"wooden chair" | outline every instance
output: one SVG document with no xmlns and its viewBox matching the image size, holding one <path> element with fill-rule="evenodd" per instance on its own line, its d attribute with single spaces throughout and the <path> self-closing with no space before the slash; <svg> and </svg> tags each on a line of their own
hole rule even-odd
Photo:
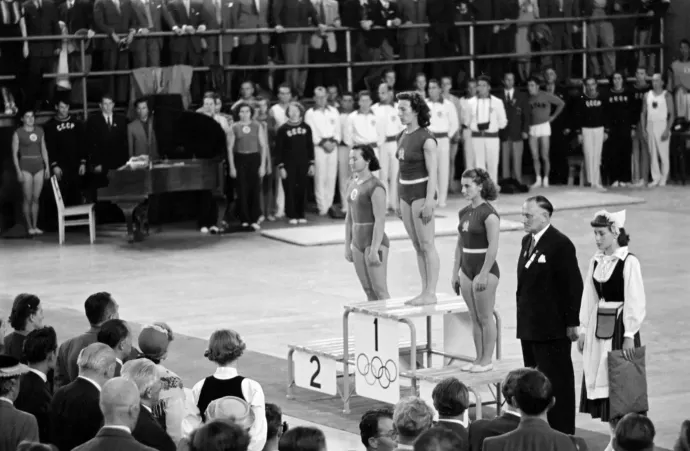
<svg viewBox="0 0 690 451">
<path fill-rule="evenodd" d="M 95 229 L 96 225 L 95 218 L 94 203 L 89 204 L 65 207 L 62 197 L 58 182 L 56 176 L 51 176 L 51 182 L 58 212 L 58 220 L 59 242 L 60 245 L 64 244 L 65 238 L 65 227 L 89 225 L 90 244 L 94 243 L 96 234 Z M 80 217 L 77 219 L 68 219 L 72 217 Z"/>
</svg>

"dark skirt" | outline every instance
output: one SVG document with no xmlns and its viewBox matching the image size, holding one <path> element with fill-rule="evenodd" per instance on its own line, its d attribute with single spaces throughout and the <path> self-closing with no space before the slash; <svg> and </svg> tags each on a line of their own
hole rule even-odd
<svg viewBox="0 0 690 451">
<path fill-rule="evenodd" d="M 613 420 L 617 420 L 617 418 L 610 418 L 610 407 L 608 398 L 603 398 L 592 400 L 587 398 L 587 393 L 585 380 L 583 375 L 579 412 L 584 413 L 588 413 L 594 418 L 600 418 L 602 422 L 609 422 Z M 623 322 L 623 316 L 621 313 L 616 322 L 612 339 L 612 350 L 621 350 L 623 343 L 625 330 Z M 639 332 L 634 336 L 634 344 L 635 348 L 641 347 L 641 342 Z"/>
</svg>

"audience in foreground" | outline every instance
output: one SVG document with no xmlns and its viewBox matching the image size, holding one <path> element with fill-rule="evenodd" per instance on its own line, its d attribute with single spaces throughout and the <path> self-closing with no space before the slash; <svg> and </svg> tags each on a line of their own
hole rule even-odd
<svg viewBox="0 0 690 451">
<path fill-rule="evenodd" d="M 403 399 L 397 403 L 394 410 L 393 421 L 396 430 L 398 434 L 398 450 L 412 450 L 415 440 L 423 433 L 432 427 L 434 415 L 434 413 L 430 406 L 423 400 L 417 397 L 409 397 Z"/>
<path fill-rule="evenodd" d="M 300 426 L 288 430 L 282 437 L 279 443 L 279 451 L 327 451 L 326 440 L 324 433 L 320 429 L 311 427 L 304 427 Z"/>
<path fill-rule="evenodd" d="M 23 441 L 39 441 L 38 425 L 35 416 L 15 408 L 14 402 L 20 391 L 20 377 L 29 372 L 29 368 L 19 362 L 16 358 L 6 355 L 0 355 L 0 450 L 14 450 Z"/>
<path fill-rule="evenodd" d="M 367 451 L 390 451 L 395 450 L 398 446 L 396 442 L 398 435 L 393 422 L 393 412 L 389 409 L 374 409 L 366 412 L 362 417 L 359 426 L 361 440 Z"/>
<path fill-rule="evenodd" d="M 417 440 L 414 445 L 414 451 L 457 451 L 465 448 L 466 445 L 458 434 L 449 429 L 434 427 L 422 434 Z"/>
<path fill-rule="evenodd" d="M 635 413 L 630 413 L 621 418 L 616 425 L 612 448 L 616 451 L 654 451 L 655 428 L 651 421 L 647 416 Z"/>
<path fill-rule="evenodd" d="M 434 428 L 446 429 L 458 435 L 461 439 L 458 451 L 465 451 L 469 450 L 469 441 L 465 415 L 469 405 L 469 392 L 466 386 L 455 377 L 451 377 L 443 380 L 436 385 L 433 390 L 432 395 L 434 406 L 439 415 L 439 419 Z"/>
</svg>

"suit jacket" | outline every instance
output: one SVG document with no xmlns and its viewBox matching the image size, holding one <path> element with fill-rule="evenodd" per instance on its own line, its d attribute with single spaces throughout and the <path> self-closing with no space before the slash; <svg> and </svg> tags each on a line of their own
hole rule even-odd
<svg viewBox="0 0 690 451">
<path fill-rule="evenodd" d="M 102 113 L 98 112 L 88 117 L 86 129 L 88 144 L 87 149 L 89 157 L 89 164 L 93 167 L 103 165 L 103 171 L 115 170 L 123 165 L 128 161 L 127 132 L 127 119 L 123 116 L 113 114 L 113 125 L 109 127 Z"/>
<path fill-rule="evenodd" d="M 204 19 L 208 30 L 223 30 L 236 28 L 234 11 L 235 5 L 234 0 L 220 0 L 220 11 L 217 11 L 217 4 L 215 0 L 204 0 L 202 8 Z M 224 53 L 232 52 L 234 48 L 234 35 L 222 35 L 222 48 Z M 208 52 L 217 53 L 219 38 L 218 36 L 206 36 L 205 39 L 207 43 Z"/>
<path fill-rule="evenodd" d="M 333 26 L 336 20 L 340 20 L 339 5 L 336 0 L 312 0 L 318 16 L 318 23 L 321 23 L 330 27 Z M 325 40 L 329 52 L 334 53 L 337 51 L 337 40 L 334 32 L 328 32 L 323 35 L 319 32 L 316 32 L 311 35 L 311 40 L 310 44 L 313 49 L 321 49 Z"/>
<path fill-rule="evenodd" d="M 4 400 L 0 400 L 0 451 L 15 451 L 20 443 L 25 440 L 35 442 L 39 442 L 39 432 L 36 418 L 32 415 L 17 409 L 11 404 Z"/>
<path fill-rule="evenodd" d="M 138 118 L 128 124 L 127 128 L 127 132 L 129 155 L 130 157 L 142 155 L 149 155 L 151 160 L 155 160 L 159 159 L 158 147 L 153 123 L 155 118 L 150 117 L 147 123 L 148 132 L 144 129 L 144 125 Z"/>
<path fill-rule="evenodd" d="M 74 451 L 154 451 L 156 450 L 140 443 L 130 434 L 122 430 L 113 428 L 103 427 L 98 432 L 94 438 L 74 449 Z"/>
<path fill-rule="evenodd" d="M 372 27 L 383 27 L 384 29 L 371 30 L 364 33 L 364 37 L 367 47 L 374 49 L 378 48 L 382 45 L 383 41 L 387 39 L 391 45 L 395 45 L 395 34 L 392 30 L 388 28 L 387 22 L 400 17 L 397 2 L 388 2 L 388 8 L 384 7 L 380 0 L 368 0 L 364 8 L 364 19 L 372 21 L 373 23 Z"/>
<path fill-rule="evenodd" d="M 34 0 L 28 0 L 23 4 L 27 36 L 61 35 L 61 31 L 58 23 L 59 21 L 57 8 L 52 0 L 40 0 L 42 5 L 40 10 Z M 47 57 L 55 55 L 55 51 L 61 47 L 61 42 L 57 40 L 53 41 L 29 41 L 29 53 L 30 57 Z"/>
<path fill-rule="evenodd" d="M 528 103 L 528 97 L 527 93 L 521 91 L 517 88 L 514 88 L 512 100 L 510 102 L 506 97 L 506 91 L 502 88 L 495 96 L 503 101 L 506 113 L 508 124 L 505 128 L 500 130 L 499 134 L 501 141 L 523 141 L 522 134 L 529 132 Z"/>
<path fill-rule="evenodd" d="M 33 372 L 28 372 L 21 377 L 20 390 L 17 398 L 14 404 L 16 408 L 34 416 L 38 424 L 40 441 L 46 442 L 50 439 L 49 418 L 49 411 L 52 398 L 48 382 L 44 382 L 40 376 Z"/>
<path fill-rule="evenodd" d="M 583 288 L 582 278 L 579 270 L 575 247 L 569 238 L 551 225 L 544 232 L 537 244 L 533 254 L 527 256 L 532 238 L 530 234 L 523 237 L 517 269 L 518 280 L 517 287 L 517 338 L 523 340 L 545 341 L 566 338 L 567 327 L 579 327 L 579 313 Z"/>
<path fill-rule="evenodd" d="M 459 436 L 462 440 L 463 445 L 458 451 L 469 451 L 469 445 L 468 430 L 461 424 L 455 422 L 443 421 L 439 420 L 439 421 L 435 423 L 433 427 L 439 429 L 444 429 L 453 432 Z"/>
<path fill-rule="evenodd" d="M 142 444 L 153 448 L 159 451 L 176 451 L 176 446 L 169 435 L 165 432 L 146 407 L 141 405 L 138 419 L 132 434 L 135 439 Z"/>
<path fill-rule="evenodd" d="M 198 0 L 190 0 L 189 13 L 188 13 L 183 0 L 173 0 L 168 3 L 168 10 L 173 22 L 172 26 L 182 27 L 188 25 L 197 28 L 202 24 L 206 25 L 204 19 L 202 12 L 202 3 Z M 197 54 L 202 51 L 201 41 L 201 37 L 196 35 L 183 35 L 171 38 L 170 45 L 171 52 L 176 53 L 183 53 L 189 49 Z"/>
<path fill-rule="evenodd" d="M 470 424 L 469 431 L 469 441 L 470 451 L 482 451 L 484 440 L 489 437 L 499 436 L 516 429 L 520 423 L 520 417 L 509 413 L 503 413 L 502 415 L 490 420 L 484 419 L 480 419 Z"/>
<path fill-rule="evenodd" d="M 307 27 L 320 24 L 318 15 L 313 3 L 307 0 L 273 0 L 272 17 L 276 26 L 282 26 L 286 28 Z M 284 33 L 281 38 L 282 43 L 292 43 L 297 42 L 299 33 Z M 302 33 L 302 39 L 309 36 L 307 33 Z"/>
<path fill-rule="evenodd" d="M 552 18 L 575 17 L 580 17 L 582 14 L 582 9 L 581 0 L 539 0 L 539 14 L 541 18 Z M 561 26 L 569 36 L 572 32 L 572 24 L 562 24 Z M 553 28 L 554 26 L 560 24 L 548 24 Z"/>
<path fill-rule="evenodd" d="M 78 375 L 77 359 L 79 354 L 84 348 L 97 341 L 97 335 L 99 331 L 99 327 L 92 327 L 84 334 L 68 339 L 59 346 L 55 371 L 54 386 L 55 391 L 75 380 Z"/>
<path fill-rule="evenodd" d="M 486 438 L 483 445 L 484 451 L 512 451 L 516 450 L 525 451 L 578 451 L 571 436 L 562 433 L 552 429 L 546 421 L 540 419 L 530 418 L 522 418 L 519 425 L 515 430 L 499 436 Z"/>
<path fill-rule="evenodd" d="M 237 0 L 233 12 L 235 16 L 233 22 L 238 29 L 246 29 L 269 28 L 269 9 L 270 7 L 269 0 L 259 0 L 259 10 L 257 10 L 256 4 L 256 0 Z M 262 44 L 268 44 L 270 38 L 268 34 L 243 34 L 239 36 L 240 45 L 252 45 L 256 43 L 256 39 L 260 37 Z"/>
<path fill-rule="evenodd" d="M 399 13 L 402 24 L 410 22 L 414 24 L 428 23 L 427 14 L 427 0 L 398 0 L 398 5 Z M 398 34 L 398 41 L 400 45 L 407 46 L 425 46 L 425 36 L 426 30 L 423 28 L 415 28 L 413 29 L 399 29 Z"/>
<path fill-rule="evenodd" d="M 93 14 L 94 4 L 89 0 L 76 0 L 71 8 L 68 7 L 68 2 L 61 3 L 58 9 L 59 20 L 65 23 L 70 34 L 72 34 L 81 29 L 94 29 Z"/>
<path fill-rule="evenodd" d="M 131 0 L 119 0 L 119 9 L 113 0 L 96 0 L 94 6 L 94 22 L 97 32 L 109 35 L 115 34 L 125 34 L 142 27 L 137 22 Z M 117 50 L 118 46 L 110 37 L 99 41 L 102 49 L 111 51 Z"/>
<path fill-rule="evenodd" d="M 588 17 L 592 15 L 594 10 L 594 0 L 582 0 L 582 11 L 583 15 Z M 614 7 L 617 0 L 606 0 L 605 11 L 606 15 L 612 15 L 616 13 Z"/>
<path fill-rule="evenodd" d="M 103 417 L 99 406 L 100 390 L 89 381 L 78 377 L 76 380 L 58 390 L 54 395 L 50 408 L 50 419 L 51 443 L 58 447 L 59 451 L 68 451 L 94 438 L 103 424 Z"/>
<path fill-rule="evenodd" d="M 132 0 L 132 6 L 137 23 L 140 28 L 147 28 L 153 32 L 159 32 L 164 31 L 163 23 L 170 29 L 174 24 L 172 17 L 164 1 L 162 0 L 149 0 L 146 5 L 143 0 Z M 130 47 L 133 52 L 138 51 L 146 51 L 146 42 L 151 41 L 156 42 L 161 49 L 163 45 L 163 36 L 156 38 L 142 38 L 134 39 Z M 148 20 L 146 13 L 146 8 L 149 9 L 153 27 L 149 27 Z"/>
</svg>

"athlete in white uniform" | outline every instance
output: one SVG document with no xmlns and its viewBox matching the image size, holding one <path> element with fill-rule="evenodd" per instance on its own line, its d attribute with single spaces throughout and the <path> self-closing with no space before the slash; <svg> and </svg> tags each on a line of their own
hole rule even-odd
<svg viewBox="0 0 690 451">
<path fill-rule="evenodd" d="M 384 185 L 387 196 L 387 205 L 390 210 L 397 211 L 398 207 L 398 195 L 397 184 L 399 168 L 399 163 L 396 156 L 397 150 L 397 141 L 398 137 L 404 128 L 398 115 L 397 105 L 394 101 L 394 91 L 389 87 L 388 83 L 384 81 L 379 84 L 378 89 L 378 95 L 380 102 L 372 106 L 372 110 L 381 126 L 380 131 L 384 134 L 380 138 L 383 142 L 379 154 L 379 160 L 381 168 L 379 178 Z"/>
<path fill-rule="evenodd" d="M 676 108 L 675 112 L 678 118 L 686 121 L 690 121 L 690 44 L 687 40 L 683 39 L 680 44 L 680 59 L 674 61 L 670 67 L 668 86 L 669 91 L 674 93 Z"/>
<path fill-rule="evenodd" d="M 646 131 L 648 147 L 650 153 L 651 173 L 652 182 L 648 186 L 664 186 L 668 179 L 670 167 L 670 146 L 671 128 L 674 121 L 673 100 L 671 94 L 663 89 L 663 82 L 661 74 L 654 74 L 652 78 L 652 89 L 645 96 L 641 118 L 643 127 Z"/>
</svg>

